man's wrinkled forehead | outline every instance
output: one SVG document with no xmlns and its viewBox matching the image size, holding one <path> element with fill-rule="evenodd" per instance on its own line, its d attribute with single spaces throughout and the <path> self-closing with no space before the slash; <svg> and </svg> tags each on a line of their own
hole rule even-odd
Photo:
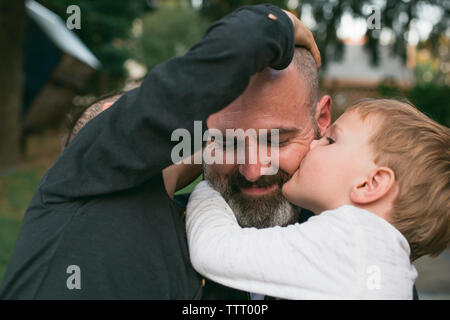
<svg viewBox="0 0 450 320">
<path fill-rule="evenodd" d="M 208 122 L 208 127 L 222 130 L 236 128 L 266 128 L 268 129 L 280 127 L 281 125 L 294 126 L 301 126 L 303 121 L 309 117 L 309 99 L 307 87 L 299 75 L 297 70 L 291 67 L 280 71 L 271 69 L 266 69 L 262 72 L 255 75 L 251 78 L 249 85 L 242 95 L 221 111 L 211 116 Z"/>
</svg>

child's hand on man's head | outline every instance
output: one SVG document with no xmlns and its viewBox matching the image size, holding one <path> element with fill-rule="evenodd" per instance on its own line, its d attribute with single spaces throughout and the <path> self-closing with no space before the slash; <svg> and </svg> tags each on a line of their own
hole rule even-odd
<svg viewBox="0 0 450 320">
<path fill-rule="evenodd" d="M 320 52 L 317 46 L 312 33 L 296 16 L 287 10 L 283 10 L 288 16 L 291 20 L 293 24 L 294 28 L 294 40 L 296 45 L 304 47 L 310 51 L 314 58 L 319 69 L 321 66 L 321 59 Z"/>
</svg>

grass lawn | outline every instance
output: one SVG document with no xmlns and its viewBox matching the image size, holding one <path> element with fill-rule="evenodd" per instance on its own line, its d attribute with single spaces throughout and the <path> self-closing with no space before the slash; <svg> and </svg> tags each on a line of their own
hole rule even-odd
<svg viewBox="0 0 450 320">
<path fill-rule="evenodd" d="M 12 253 L 17 236 L 20 228 L 20 224 L 21 224 L 20 220 L 9 218 L 0 217 L 0 283 L 3 278 L 9 259 Z"/>
<path fill-rule="evenodd" d="M 12 253 L 20 228 L 23 216 L 31 200 L 37 186 L 41 178 L 44 174 L 53 164 L 61 152 L 61 138 L 58 130 L 50 130 L 38 135 L 33 135 L 28 139 L 26 155 L 15 167 L 5 172 L 0 172 L 0 283 L 3 278 L 7 264 Z"/>
<path fill-rule="evenodd" d="M 0 282 L 3 277 L 7 264 L 12 253 L 15 242 L 17 238 L 23 216 L 37 186 L 39 181 L 45 170 L 41 165 L 35 167 L 19 168 L 5 174 L 0 177 Z"/>
<path fill-rule="evenodd" d="M 203 180 L 203 175 L 200 175 L 199 177 L 190 184 L 187 186 L 176 192 L 175 195 L 182 194 L 191 193 L 196 185 L 197 184 L 201 181 Z"/>
<path fill-rule="evenodd" d="M 2 279 L 17 238 L 23 216 L 33 195 L 38 184 L 46 169 L 40 165 L 30 166 L 17 169 L 0 177 L 0 283 Z M 189 193 L 200 180 L 201 182 L 201 176 L 190 185 L 177 192 L 177 194 Z"/>
</svg>

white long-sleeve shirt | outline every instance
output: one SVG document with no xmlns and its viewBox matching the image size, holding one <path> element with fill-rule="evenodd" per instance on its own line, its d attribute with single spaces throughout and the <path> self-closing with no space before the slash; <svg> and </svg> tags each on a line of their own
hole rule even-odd
<svg viewBox="0 0 450 320">
<path fill-rule="evenodd" d="M 418 273 L 410 261 L 410 247 L 403 235 L 388 222 L 372 213 L 352 206 L 343 206 L 310 218 L 306 223 L 262 229 L 240 227 L 231 209 L 221 195 L 206 182 L 202 180 L 191 194 L 187 208 L 187 234 L 191 261 L 195 269 L 204 276 L 223 285 L 242 290 L 288 299 L 412 299 L 413 285 Z"/>
</svg>

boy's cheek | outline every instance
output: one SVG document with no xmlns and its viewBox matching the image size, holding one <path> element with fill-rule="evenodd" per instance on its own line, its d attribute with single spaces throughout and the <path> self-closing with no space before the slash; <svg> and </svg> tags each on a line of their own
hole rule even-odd
<svg viewBox="0 0 450 320">
<path fill-rule="evenodd" d="M 285 198 L 290 202 L 297 205 L 298 196 L 296 193 L 297 190 L 299 190 L 297 183 L 293 180 L 294 175 L 293 177 L 282 186 L 282 193 Z"/>
<path fill-rule="evenodd" d="M 285 183 L 282 188 L 282 193 L 285 198 L 290 202 L 295 205 L 300 207 L 304 207 L 306 201 L 310 202 L 312 199 L 311 194 L 313 185 L 306 184 L 302 183 L 301 179 L 299 179 L 298 174 L 298 170 L 287 183 Z"/>
</svg>

